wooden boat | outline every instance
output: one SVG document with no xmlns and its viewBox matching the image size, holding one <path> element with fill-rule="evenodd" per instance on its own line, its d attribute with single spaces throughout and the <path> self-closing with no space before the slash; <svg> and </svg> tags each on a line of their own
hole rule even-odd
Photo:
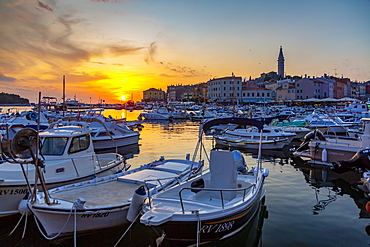
<svg viewBox="0 0 370 247">
<path fill-rule="evenodd" d="M 136 191 L 141 194 L 141 198 L 160 192 L 196 174 L 201 170 L 201 164 L 185 159 L 167 159 L 162 158 L 159 160 L 132 170 L 100 178 L 56 188 L 48 191 L 50 198 L 46 198 L 45 194 L 38 194 L 37 199 L 28 201 L 28 207 L 37 218 L 45 232 L 45 235 L 53 238 L 71 235 L 75 233 L 80 234 L 110 227 L 118 227 L 116 226 L 128 227 L 129 222 L 126 218 L 133 220 L 139 210 L 141 203 L 134 203 L 132 199 Z M 134 210 L 135 214 L 129 213 L 130 210 Z"/>
</svg>

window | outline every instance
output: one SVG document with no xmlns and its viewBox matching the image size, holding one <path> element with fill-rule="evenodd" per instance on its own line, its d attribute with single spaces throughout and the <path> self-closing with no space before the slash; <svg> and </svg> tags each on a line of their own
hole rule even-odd
<svg viewBox="0 0 370 247">
<path fill-rule="evenodd" d="M 68 140 L 68 138 L 64 137 L 46 137 L 42 142 L 41 153 L 44 155 L 59 155 L 61 156 L 64 152 L 64 150 Z"/>
<path fill-rule="evenodd" d="M 75 137 L 72 139 L 72 143 L 68 151 L 70 153 L 74 153 L 82 151 L 88 149 L 88 148 L 90 144 L 90 137 L 89 135 L 86 135 L 82 136 Z"/>
</svg>

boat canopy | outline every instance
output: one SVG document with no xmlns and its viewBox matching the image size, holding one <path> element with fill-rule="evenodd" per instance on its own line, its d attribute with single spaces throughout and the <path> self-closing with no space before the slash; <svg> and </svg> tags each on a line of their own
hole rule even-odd
<svg viewBox="0 0 370 247">
<path fill-rule="evenodd" d="M 216 118 L 218 119 L 211 120 L 207 122 L 203 125 L 203 130 L 204 132 L 208 131 L 211 127 L 216 125 L 225 124 L 231 123 L 241 125 L 249 125 L 257 127 L 259 130 L 259 131 L 263 129 L 263 122 L 254 119 L 246 118 Z"/>
</svg>

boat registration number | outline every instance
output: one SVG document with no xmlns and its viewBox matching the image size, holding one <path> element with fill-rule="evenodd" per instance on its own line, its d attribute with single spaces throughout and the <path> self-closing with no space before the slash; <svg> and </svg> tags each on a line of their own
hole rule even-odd
<svg viewBox="0 0 370 247">
<path fill-rule="evenodd" d="M 205 225 L 204 224 L 200 230 L 201 233 L 217 233 L 227 231 L 232 229 L 235 222 L 236 221 L 229 221 L 229 222 L 213 224 Z"/>
<path fill-rule="evenodd" d="M 0 196 L 5 195 L 14 195 L 25 194 L 29 191 L 26 189 L 4 189 L 0 190 Z"/>
</svg>

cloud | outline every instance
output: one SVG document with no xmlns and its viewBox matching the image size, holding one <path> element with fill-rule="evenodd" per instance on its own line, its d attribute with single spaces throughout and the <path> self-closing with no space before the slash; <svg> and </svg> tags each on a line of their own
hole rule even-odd
<svg viewBox="0 0 370 247">
<path fill-rule="evenodd" d="M 14 82 L 18 79 L 11 77 L 9 77 L 5 76 L 0 70 L 0 81 L 7 82 Z"/>
<path fill-rule="evenodd" d="M 156 42 L 152 42 L 148 48 L 148 50 L 146 56 L 144 60 L 147 64 L 154 63 L 155 63 L 155 58 L 154 58 L 157 52 L 157 46 Z"/>
<path fill-rule="evenodd" d="M 97 62 L 92 61 L 91 63 L 103 65 L 109 65 L 120 66 L 124 66 L 124 64 L 118 63 L 111 63 Z"/>
<path fill-rule="evenodd" d="M 38 6 L 51 12 L 53 12 L 53 9 L 47 5 L 41 2 L 42 1 L 36 1 L 38 2 Z"/>
<path fill-rule="evenodd" d="M 172 63 L 159 62 L 158 64 L 159 64 L 165 68 L 168 71 L 173 73 L 173 75 L 167 74 L 161 74 L 161 76 L 170 77 L 190 77 L 205 76 L 209 76 L 203 69 L 201 70 L 196 70 L 186 66 L 173 65 Z"/>
<path fill-rule="evenodd" d="M 109 52 L 110 50 L 111 55 L 120 56 L 124 55 L 128 55 L 134 53 L 143 49 L 143 47 L 135 47 L 127 45 L 128 46 L 119 46 L 117 45 L 113 46 L 113 45 L 108 48 Z"/>
</svg>

